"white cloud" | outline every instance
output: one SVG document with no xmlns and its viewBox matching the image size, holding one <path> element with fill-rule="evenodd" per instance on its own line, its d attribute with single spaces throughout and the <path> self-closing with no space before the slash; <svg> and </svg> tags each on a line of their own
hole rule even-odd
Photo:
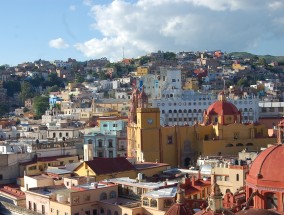
<svg viewBox="0 0 284 215">
<path fill-rule="evenodd" d="M 69 8 L 70 11 L 75 11 L 76 10 L 76 6 L 74 5 L 70 5 Z"/>
<path fill-rule="evenodd" d="M 94 38 L 87 41 L 75 44 L 75 48 L 84 54 L 89 57 L 107 57 L 114 60 L 122 59 L 122 48 L 124 47 L 126 57 L 135 57 L 152 51 L 163 50 L 173 51 L 196 50 L 207 50 L 221 49 L 225 51 L 240 51 L 257 48 L 267 38 L 267 32 L 269 32 L 269 38 L 277 37 L 280 31 L 274 24 L 277 19 L 277 14 L 271 14 L 271 4 L 277 4 L 273 0 L 218 0 L 214 1 L 210 0 L 139 0 L 130 2 L 125 0 L 115 0 L 108 4 L 92 6 L 90 12 L 95 20 L 92 27 L 102 35 L 102 38 Z"/>
<path fill-rule="evenodd" d="M 92 6 L 93 4 L 92 0 L 83 0 L 83 4 L 87 6 Z"/>
<path fill-rule="evenodd" d="M 49 42 L 49 46 L 53 48 L 60 49 L 64 49 L 69 47 L 69 43 L 68 45 L 62 38 L 58 38 L 56 39 L 50 40 Z"/>
<path fill-rule="evenodd" d="M 276 1 L 272 2 L 268 4 L 270 9 L 274 10 L 278 10 L 283 8 L 284 6 L 284 2 L 282 1 Z"/>
</svg>

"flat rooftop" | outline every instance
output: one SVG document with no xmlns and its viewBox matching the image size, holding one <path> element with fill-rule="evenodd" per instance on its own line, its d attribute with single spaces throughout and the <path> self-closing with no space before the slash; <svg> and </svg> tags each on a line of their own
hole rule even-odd
<svg viewBox="0 0 284 215">
<path fill-rule="evenodd" d="M 116 184 L 120 184 L 130 186 L 144 188 L 154 190 L 154 189 L 158 189 L 165 186 L 165 183 L 163 182 L 140 182 L 134 179 L 130 179 L 129 177 L 121 177 L 123 178 L 118 178 L 108 179 L 103 182 L 111 182 Z M 167 186 L 172 186 L 178 183 L 177 181 L 167 181 Z"/>
</svg>

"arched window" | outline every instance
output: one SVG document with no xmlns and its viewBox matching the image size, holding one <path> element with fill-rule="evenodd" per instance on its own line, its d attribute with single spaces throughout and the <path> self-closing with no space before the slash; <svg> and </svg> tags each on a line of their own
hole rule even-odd
<svg viewBox="0 0 284 215">
<path fill-rule="evenodd" d="M 244 108 L 244 112 L 247 112 L 247 108 Z"/>
<path fill-rule="evenodd" d="M 112 198 L 116 198 L 116 192 L 115 191 L 111 191 L 109 195 L 110 200 Z"/>
<path fill-rule="evenodd" d="M 115 210 L 114 215 L 118 215 L 120 214 L 116 211 Z"/>
<path fill-rule="evenodd" d="M 188 113 L 192 113 L 192 110 L 190 109 L 189 108 Z"/>
<path fill-rule="evenodd" d="M 111 215 L 112 214 L 110 208 L 109 210 L 108 208 L 107 215 Z"/>
<path fill-rule="evenodd" d="M 57 137 L 56 136 L 56 133 L 54 131 L 53 133 L 53 138 Z"/>
<path fill-rule="evenodd" d="M 104 191 L 102 194 L 101 192 L 100 199 L 101 200 L 106 200 L 107 199 L 107 195 Z"/>
<path fill-rule="evenodd" d="M 245 146 L 241 143 L 237 143 L 236 146 L 240 147 L 243 146 Z"/>
<path fill-rule="evenodd" d="M 202 110 L 200 109 L 199 108 L 198 113 L 202 113 Z"/>
<path fill-rule="evenodd" d="M 253 109 L 251 108 L 250 107 L 249 112 L 253 112 Z"/>
<path fill-rule="evenodd" d="M 111 148 L 113 147 L 113 141 L 114 140 L 110 139 L 108 141 L 108 147 Z"/>
<path fill-rule="evenodd" d="M 174 113 L 177 113 L 177 110 L 174 110 Z"/>
<path fill-rule="evenodd" d="M 165 199 L 164 202 L 164 207 L 170 207 L 173 203 L 174 202 L 170 199 Z"/>
<path fill-rule="evenodd" d="M 104 209 L 102 208 L 100 208 L 100 214 L 103 215 L 104 215 Z"/>
<path fill-rule="evenodd" d="M 144 197 L 143 200 L 143 206 L 149 206 L 149 202 L 148 198 Z"/>
<path fill-rule="evenodd" d="M 187 110 L 185 108 L 183 112 L 186 113 L 187 113 Z"/>
<path fill-rule="evenodd" d="M 181 113 L 182 113 L 182 110 L 180 108 L 178 112 Z"/>
<path fill-rule="evenodd" d="M 195 109 L 194 108 L 193 113 L 196 113 L 198 111 Z"/>
<path fill-rule="evenodd" d="M 92 139 L 88 139 L 88 144 L 92 144 L 93 140 L 92 142 Z"/>
<path fill-rule="evenodd" d="M 157 207 L 157 200 L 155 199 L 151 199 L 150 204 L 151 207 Z"/>
<path fill-rule="evenodd" d="M 169 113 L 172 113 L 172 110 L 169 110 Z"/>
<path fill-rule="evenodd" d="M 102 140 L 100 138 L 98 141 L 98 147 L 102 147 Z"/>
<path fill-rule="evenodd" d="M 278 207 L 278 200 L 277 193 L 265 193 L 266 207 L 265 209 L 276 209 L 277 211 Z"/>
<path fill-rule="evenodd" d="M 59 136 L 60 137 L 62 137 L 62 133 L 60 131 Z"/>
</svg>

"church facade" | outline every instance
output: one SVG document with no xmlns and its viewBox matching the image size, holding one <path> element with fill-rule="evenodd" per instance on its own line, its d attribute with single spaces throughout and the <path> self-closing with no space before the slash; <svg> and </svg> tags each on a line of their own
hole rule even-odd
<svg viewBox="0 0 284 215">
<path fill-rule="evenodd" d="M 158 162 L 167 163 L 173 166 L 187 167 L 194 164 L 199 156 L 217 156 L 236 155 L 245 148 L 249 150 L 260 150 L 261 147 L 267 147 L 267 144 L 276 142 L 276 138 L 269 137 L 267 128 L 263 125 L 256 123 L 241 123 L 241 112 L 231 103 L 226 100 L 224 94 L 220 93 L 217 101 L 210 105 L 203 115 L 204 122 L 202 124 L 195 122 L 193 126 L 186 125 L 160 126 L 160 112 L 159 108 L 152 108 L 148 107 L 148 98 L 142 87 L 141 93 L 138 89 L 134 89 L 131 101 L 129 117 L 129 122 L 127 127 L 128 157 L 134 157 L 137 162 Z"/>
</svg>

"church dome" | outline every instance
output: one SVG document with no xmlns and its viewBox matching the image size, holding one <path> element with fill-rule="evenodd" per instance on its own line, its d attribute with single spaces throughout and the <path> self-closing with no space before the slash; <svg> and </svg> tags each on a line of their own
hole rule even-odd
<svg viewBox="0 0 284 215">
<path fill-rule="evenodd" d="M 179 186 L 177 194 L 177 199 L 176 203 L 171 206 L 165 214 L 166 215 L 190 215 L 194 214 L 194 211 L 187 207 L 184 203 L 184 191 L 181 190 Z"/>
<path fill-rule="evenodd" d="M 236 213 L 236 215 L 278 215 L 280 214 L 274 211 L 262 209 L 257 209 L 251 208 L 247 210 L 243 210 Z"/>
<path fill-rule="evenodd" d="M 284 152 L 284 148 L 283 144 L 278 144 L 268 148 L 260 153 L 253 162 L 248 175 L 247 178 L 247 182 L 252 183 L 255 185 L 260 184 L 263 186 L 275 187 L 275 186 L 284 188 L 284 164 L 283 160 Z"/>
<path fill-rule="evenodd" d="M 176 204 L 172 205 L 166 213 L 165 215 L 189 215 L 194 214 L 191 210 L 186 207 L 185 204 L 181 203 L 174 203 Z"/>
<path fill-rule="evenodd" d="M 207 110 L 207 114 L 212 115 L 235 115 L 239 114 L 239 112 L 236 106 L 230 102 L 226 101 L 225 96 L 223 92 L 220 92 L 218 96 L 218 101 L 215 102 L 209 106 Z"/>
<path fill-rule="evenodd" d="M 235 105 L 230 102 L 227 101 L 223 92 L 221 92 L 218 96 L 218 101 L 217 101 L 210 105 L 206 111 L 204 111 L 204 120 L 205 124 L 211 123 L 215 123 L 217 122 L 225 125 L 233 123 L 240 123 L 241 121 L 241 114 L 240 112 Z"/>
</svg>

